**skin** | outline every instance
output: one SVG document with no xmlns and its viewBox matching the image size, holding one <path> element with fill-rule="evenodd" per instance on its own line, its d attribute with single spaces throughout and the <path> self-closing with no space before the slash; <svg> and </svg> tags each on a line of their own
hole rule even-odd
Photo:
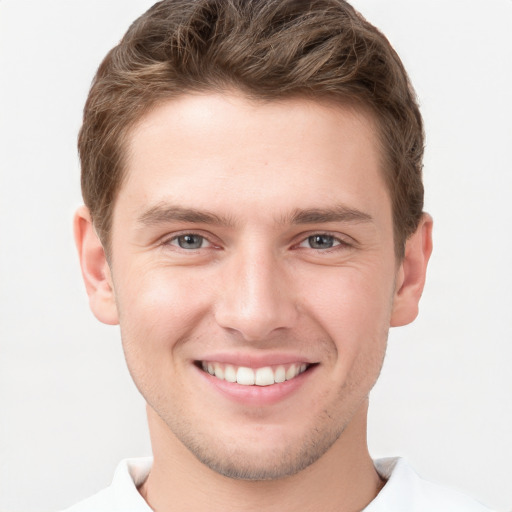
<svg viewBox="0 0 512 512">
<path fill-rule="evenodd" d="M 161 104 L 144 117 L 130 133 L 127 174 L 114 208 L 110 266 L 84 206 L 76 213 L 75 233 L 91 307 L 97 318 L 108 324 L 120 324 L 126 359 L 133 379 L 146 400 L 155 464 L 140 492 L 154 510 L 320 510 L 361 511 L 373 499 L 383 485 L 373 466 L 366 444 L 368 395 L 380 372 L 390 326 L 407 324 L 415 318 L 431 250 L 431 219 L 425 214 L 415 234 L 407 242 L 404 260 L 395 261 L 391 201 L 382 176 L 380 148 L 371 115 L 357 109 L 293 98 L 278 102 L 251 102 L 238 93 L 189 95 Z M 224 359 L 255 367 L 285 360 L 312 363 L 292 392 L 271 400 L 271 388 L 260 388 L 251 395 L 244 386 L 241 400 L 219 390 L 213 378 L 198 368 L 197 362 Z"/>
</svg>

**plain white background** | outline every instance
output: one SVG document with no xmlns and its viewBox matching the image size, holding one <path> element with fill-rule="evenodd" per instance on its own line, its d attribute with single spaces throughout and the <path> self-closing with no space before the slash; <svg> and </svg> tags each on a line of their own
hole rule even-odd
<svg viewBox="0 0 512 512">
<path fill-rule="evenodd" d="M 0 510 L 32 512 L 62 508 L 108 485 L 117 462 L 124 457 L 150 454 L 144 407 L 125 368 L 117 328 L 100 325 L 89 312 L 72 241 L 71 218 L 80 201 L 76 137 L 89 84 L 102 57 L 120 38 L 131 21 L 151 5 L 151 0 L 61 0 L 33 1 L 1 0 L 0 9 Z M 428 134 L 425 166 L 426 208 L 435 218 L 435 249 L 418 320 L 413 325 L 392 331 L 384 371 L 372 395 L 369 436 L 373 456 L 405 455 L 423 477 L 458 488 L 500 511 L 512 509 L 512 403 L 512 253 L 511 214 L 512 176 L 509 154 L 512 141 L 511 119 L 512 0 L 354 0 L 354 5 L 386 34 L 403 59 L 419 96 Z"/>
</svg>

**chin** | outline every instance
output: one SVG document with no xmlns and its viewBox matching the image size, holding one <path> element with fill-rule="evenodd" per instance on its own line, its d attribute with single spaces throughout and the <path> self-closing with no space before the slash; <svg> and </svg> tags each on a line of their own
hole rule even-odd
<svg viewBox="0 0 512 512">
<path fill-rule="evenodd" d="M 235 444 L 212 439 L 199 441 L 188 436 L 181 436 L 181 441 L 198 460 L 210 469 L 219 474 L 231 479 L 251 481 L 265 481 L 282 479 L 296 474 L 305 469 L 323 456 L 339 438 L 343 429 L 338 428 L 324 431 L 320 436 L 318 431 L 306 433 L 298 439 L 294 439 L 287 436 L 278 436 L 268 443 L 261 440 L 246 441 L 242 446 L 239 439 Z"/>
</svg>

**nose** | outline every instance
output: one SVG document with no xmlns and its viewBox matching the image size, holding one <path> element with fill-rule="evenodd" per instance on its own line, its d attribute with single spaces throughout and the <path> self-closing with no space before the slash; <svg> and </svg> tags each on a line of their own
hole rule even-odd
<svg viewBox="0 0 512 512">
<path fill-rule="evenodd" d="M 289 271 L 279 259 L 268 252 L 247 251 L 233 256 L 224 268 L 223 279 L 219 292 L 215 313 L 216 321 L 221 327 L 236 332 L 247 341 L 264 341 L 279 331 L 293 327 L 298 317 L 298 311 L 296 302 L 294 298 L 292 278 Z"/>
</svg>

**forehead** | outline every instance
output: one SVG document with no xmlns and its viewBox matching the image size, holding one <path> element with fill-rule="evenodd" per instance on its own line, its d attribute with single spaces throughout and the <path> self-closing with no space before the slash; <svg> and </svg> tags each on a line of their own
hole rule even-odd
<svg viewBox="0 0 512 512">
<path fill-rule="evenodd" d="M 286 209 L 317 207 L 319 202 L 346 203 L 356 200 L 371 209 L 376 195 L 388 197 L 381 173 L 381 153 L 374 121 L 369 113 L 355 107 L 296 98 L 279 101 L 252 101 L 243 96 L 234 94 L 202 94 L 185 96 L 161 103 L 144 116 L 129 133 L 125 179 L 118 200 L 131 204 L 132 209 L 140 208 L 145 203 L 170 202 L 211 209 L 215 205 L 224 210 L 231 206 L 245 211 L 251 206 L 268 209 L 271 205 L 276 215 L 287 215 Z"/>
</svg>

